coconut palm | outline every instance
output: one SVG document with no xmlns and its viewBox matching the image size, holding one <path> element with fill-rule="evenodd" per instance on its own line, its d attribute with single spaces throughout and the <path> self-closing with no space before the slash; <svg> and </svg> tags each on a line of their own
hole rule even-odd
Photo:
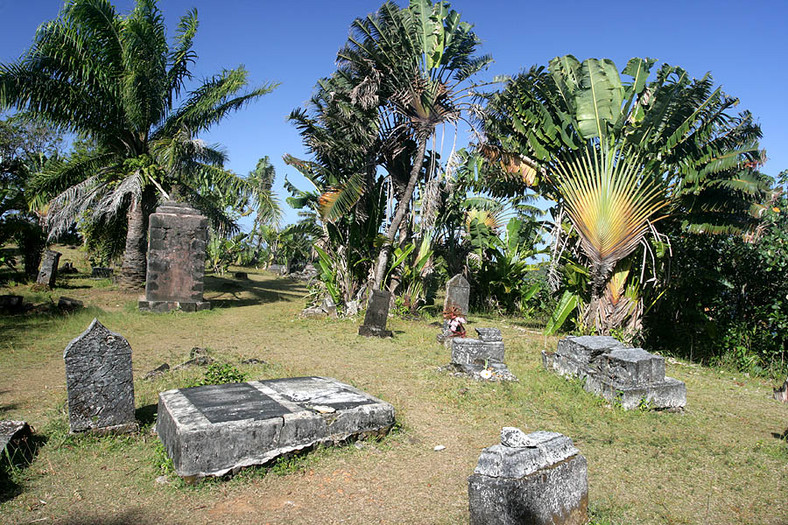
<svg viewBox="0 0 788 525">
<path fill-rule="evenodd" d="M 169 197 L 173 191 L 206 213 L 217 224 L 232 225 L 220 207 L 247 189 L 243 180 L 222 168 L 225 156 L 217 147 L 207 145 L 196 136 L 249 102 L 272 90 L 272 84 L 243 92 L 247 85 L 247 72 L 241 67 L 221 72 L 188 93 L 184 87 L 191 78 L 190 68 L 197 57 L 192 48 L 198 25 L 196 10 L 181 17 L 172 46 L 167 43 L 163 17 L 154 0 L 138 0 L 130 14 L 121 17 L 107 0 L 69 0 L 57 19 L 41 25 L 30 49 L 18 62 L 0 66 L 0 105 L 21 108 L 62 129 L 93 140 L 97 146 L 90 154 L 65 162 L 39 176 L 34 186 L 41 196 L 50 198 L 47 212 L 53 236 L 78 219 L 97 220 L 125 211 L 127 215 L 126 241 L 121 278 L 122 287 L 137 288 L 144 284 L 147 219 L 159 197 Z"/>
<path fill-rule="evenodd" d="M 443 2 L 433 3 L 429 0 L 412 0 L 407 8 L 400 8 L 391 2 L 384 3 L 376 13 L 353 21 L 348 42 L 338 53 L 338 72 L 334 75 L 350 88 L 345 96 L 358 111 L 375 113 L 374 125 L 379 138 L 372 157 L 389 172 L 395 189 L 396 203 L 387 227 L 374 270 L 372 282 L 374 288 L 382 287 L 387 271 L 387 266 L 393 243 L 408 212 L 419 177 L 423 173 L 429 140 L 441 124 L 455 123 L 463 117 L 463 85 L 469 77 L 483 68 L 491 61 L 490 56 L 473 56 L 479 41 L 469 24 L 460 21 L 460 15 Z M 327 203 L 336 203 L 341 197 L 341 193 L 335 193 L 336 197 Z M 357 199 L 345 199 L 349 205 Z M 358 177 L 356 188 L 363 181 Z M 354 192 L 360 196 L 363 190 Z"/>
<path fill-rule="evenodd" d="M 622 73 L 631 79 L 623 82 L 612 61 L 591 59 L 580 62 L 571 55 L 554 59 L 547 70 L 535 67 L 514 79 L 503 91 L 490 97 L 485 116 L 486 143 L 480 148 L 500 177 L 490 183 L 498 194 L 513 194 L 530 185 L 557 202 L 579 237 L 579 249 L 588 262 L 592 293 L 585 315 L 586 322 L 604 334 L 623 324 L 625 316 L 622 310 L 634 315 L 643 310 L 632 303 L 623 309 L 624 287 L 631 263 L 626 258 L 655 231 L 653 224 L 662 219 L 682 221 L 685 231 L 725 232 L 746 227 L 750 204 L 757 201 L 762 186 L 752 168 L 760 158 L 757 141 L 761 132 L 747 111 L 734 116 L 729 110 L 738 102 L 714 88 L 710 75 L 693 80 L 680 68 L 664 65 L 649 82 L 653 59 L 631 59 Z"/>
</svg>

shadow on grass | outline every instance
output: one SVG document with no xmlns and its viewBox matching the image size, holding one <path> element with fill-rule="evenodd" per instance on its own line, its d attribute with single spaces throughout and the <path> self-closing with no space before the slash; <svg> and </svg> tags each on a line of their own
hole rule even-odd
<svg viewBox="0 0 788 525">
<path fill-rule="evenodd" d="M 19 442 L 10 444 L 2 452 L 2 458 L 0 458 L 0 503 L 10 500 L 21 494 L 23 490 L 20 480 L 24 471 L 32 462 L 37 455 L 40 448 L 46 444 L 47 438 L 44 436 L 33 434 L 19 440 Z"/>
<path fill-rule="evenodd" d="M 157 413 L 158 404 L 149 404 L 136 409 L 135 412 L 135 418 L 138 422 L 141 428 L 151 425 L 155 422 Z"/>
<path fill-rule="evenodd" d="M 99 307 L 91 306 L 75 310 L 59 308 L 55 303 L 50 302 L 37 305 L 23 313 L 11 316 L 0 316 L 0 333 L 3 333 L 3 343 L 9 348 L 29 337 L 29 334 L 38 332 L 44 327 L 49 330 L 54 329 L 58 323 L 77 316 L 88 319 L 93 317 L 100 318 L 107 313 Z M 0 355 L 2 355 L 2 347 L 0 347 Z"/>
<path fill-rule="evenodd" d="M 298 299 L 302 298 L 306 290 L 302 282 L 285 279 L 280 279 L 260 281 L 252 280 L 241 280 L 213 275 L 205 277 L 205 293 L 211 296 L 205 298 L 211 302 L 213 308 L 224 308 L 246 306 Z"/>
</svg>

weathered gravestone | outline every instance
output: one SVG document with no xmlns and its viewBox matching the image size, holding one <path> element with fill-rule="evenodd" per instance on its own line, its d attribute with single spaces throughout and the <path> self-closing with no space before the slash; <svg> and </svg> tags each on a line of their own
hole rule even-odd
<svg viewBox="0 0 788 525">
<path fill-rule="evenodd" d="M 191 312 L 210 308 L 210 303 L 203 300 L 206 244 L 208 237 L 208 219 L 187 204 L 169 201 L 158 207 L 156 212 L 150 216 L 149 229 L 149 246 L 147 254 L 147 269 L 145 299 L 139 301 L 139 308 L 146 311 L 165 312 L 177 309 Z"/>
<path fill-rule="evenodd" d="M 108 330 L 95 318 L 86 331 L 69 343 L 64 352 L 70 427 L 71 432 L 93 431 L 102 432 L 132 432 L 138 429 L 135 414 L 134 393 L 132 371 L 131 347 L 125 338 Z"/>
<path fill-rule="evenodd" d="M 378 337 L 392 337 L 392 332 L 386 329 L 390 302 L 390 292 L 383 290 L 373 290 L 366 311 L 363 325 L 359 326 L 359 335 L 369 337 L 373 336 Z"/>
<path fill-rule="evenodd" d="M 601 396 L 609 401 L 618 403 L 625 409 L 644 407 L 656 409 L 682 409 L 686 404 L 686 385 L 681 381 L 665 376 L 665 361 L 663 357 L 646 351 L 640 348 L 630 348 L 609 336 L 570 336 L 558 341 L 556 353 L 543 352 L 543 363 L 545 368 L 554 370 L 561 375 L 579 377 L 585 381 L 584 389 Z"/>
<path fill-rule="evenodd" d="M 444 303 L 444 312 L 449 311 L 455 307 L 462 315 L 467 315 L 469 311 L 470 285 L 466 279 L 461 274 L 457 274 L 448 281 L 446 287 L 446 295 Z"/>
<path fill-rule="evenodd" d="M 586 460 L 574 446 L 571 439 L 559 433 L 539 431 L 527 435 L 517 428 L 505 427 L 501 433 L 501 444 L 484 449 L 473 474 L 469 478 L 469 496 L 470 524 L 475 525 L 513 525 L 517 524 L 554 525 L 581 525 L 587 522 L 588 489 Z"/>
<path fill-rule="evenodd" d="M 446 339 L 444 345 L 451 350 L 451 362 L 450 367 L 462 374 L 468 375 L 476 379 L 499 381 L 516 381 L 517 379 L 508 369 L 504 360 L 505 349 L 500 330 L 495 328 L 475 328 L 478 338 L 466 338 L 454 337 Z"/>
<path fill-rule="evenodd" d="M 50 288 L 54 288 L 56 283 L 59 260 L 62 254 L 59 252 L 51 250 L 46 250 L 44 254 L 36 281 L 37 285 L 46 286 Z"/>
<path fill-rule="evenodd" d="M 470 286 L 467 280 L 461 274 L 457 274 L 448 281 L 446 285 L 446 296 L 444 302 L 444 316 L 449 315 L 456 317 L 465 318 L 469 311 Z M 450 320 L 444 320 L 441 333 L 437 337 L 438 342 L 443 342 L 453 335 L 450 326 Z"/>
<path fill-rule="evenodd" d="M 22 421 L 2 420 L 0 423 L 0 479 L 5 478 L 9 470 L 19 465 L 28 463 L 32 458 L 32 432 L 30 427 L 27 422 Z"/>
<path fill-rule="evenodd" d="M 223 475 L 246 466 L 264 464 L 283 454 L 304 449 L 320 443 L 340 443 L 354 437 L 385 434 L 394 423 L 394 409 L 391 405 L 337 380 L 323 377 L 303 377 L 207 386 L 167 391 L 159 394 L 158 416 L 156 430 L 171 459 L 176 473 L 185 478 Z"/>
</svg>

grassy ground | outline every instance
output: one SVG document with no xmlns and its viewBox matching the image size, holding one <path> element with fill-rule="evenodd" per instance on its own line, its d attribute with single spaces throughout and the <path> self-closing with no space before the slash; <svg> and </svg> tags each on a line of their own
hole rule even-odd
<svg viewBox="0 0 788 525">
<path fill-rule="evenodd" d="M 32 293 L 27 285 L 0 289 L 0 293 L 18 293 L 40 306 L 35 313 L 0 318 L 0 418 L 29 420 L 43 440 L 32 465 L 13 474 L 17 487 L 0 500 L 0 523 L 467 523 L 467 481 L 482 448 L 497 443 L 501 426 L 558 431 L 570 436 L 588 460 L 591 508 L 596 523 L 788 523 L 788 444 L 783 436 L 788 426 L 788 407 L 772 400 L 769 382 L 671 360 L 667 373 L 687 383 L 689 408 L 682 414 L 621 411 L 584 392 L 579 385 L 542 370 L 540 352 L 557 342 L 512 319 L 471 317 L 472 324 L 502 328 L 509 367 L 521 380 L 511 384 L 488 384 L 452 377 L 436 369 L 449 361 L 447 351 L 435 342 L 433 319 L 419 321 L 389 320 L 396 337 L 387 341 L 357 337 L 358 320 L 299 320 L 305 289 L 299 284 L 267 274 L 250 272 L 251 281 L 236 281 L 229 276 L 208 278 L 206 296 L 216 308 L 195 314 L 147 314 L 136 311 L 136 295 L 120 293 L 110 282 L 71 277 L 52 293 Z M 232 479 L 187 486 L 169 474 L 164 484 L 156 480 L 169 472 L 157 438 L 151 432 L 158 391 L 190 384 L 201 376 L 199 369 L 174 372 L 149 381 L 143 374 L 164 362 L 174 365 L 184 361 L 193 346 L 208 348 L 216 359 L 236 366 L 252 379 L 308 375 L 333 376 L 394 404 L 399 426 L 383 441 L 322 450 L 280 462 L 272 468 L 249 469 Z M 133 349 L 136 401 L 144 428 L 138 435 L 100 438 L 68 435 L 62 349 L 95 318 L 128 339 Z M 85 301 L 87 309 L 70 315 L 55 314 L 48 305 L 62 294 Z M 266 364 L 244 365 L 242 359 L 263 359 Z M 71 253 L 78 267 L 85 263 Z"/>
</svg>

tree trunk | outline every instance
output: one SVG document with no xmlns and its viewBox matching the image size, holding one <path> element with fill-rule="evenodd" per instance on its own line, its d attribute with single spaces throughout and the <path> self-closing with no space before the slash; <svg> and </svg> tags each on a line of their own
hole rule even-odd
<svg viewBox="0 0 788 525">
<path fill-rule="evenodd" d="M 145 287 L 146 275 L 146 253 L 147 243 L 144 211 L 142 203 L 137 198 L 133 198 L 127 215 L 128 221 L 127 237 L 119 283 L 122 290 L 141 290 Z"/>
<path fill-rule="evenodd" d="M 405 216 L 416 185 L 417 180 L 423 164 L 429 135 L 425 134 L 419 141 L 418 148 L 411 171 L 409 181 L 402 195 L 401 199 L 398 200 L 392 220 L 388 227 L 385 241 L 381 247 L 375 268 L 373 284 L 373 290 L 382 289 L 384 282 L 388 260 L 391 252 L 394 239 Z"/>
<path fill-rule="evenodd" d="M 586 316 L 585 323 L 587 327 L 594 327 L 599 335 L 609 335 L 609 328 L 607 325 L 604 305 L 605 291 L 611 272 L 609 265 L 601 264 L 593 264 L 590 271 L 591 283 L 591 295 Z"/>
</svg>

